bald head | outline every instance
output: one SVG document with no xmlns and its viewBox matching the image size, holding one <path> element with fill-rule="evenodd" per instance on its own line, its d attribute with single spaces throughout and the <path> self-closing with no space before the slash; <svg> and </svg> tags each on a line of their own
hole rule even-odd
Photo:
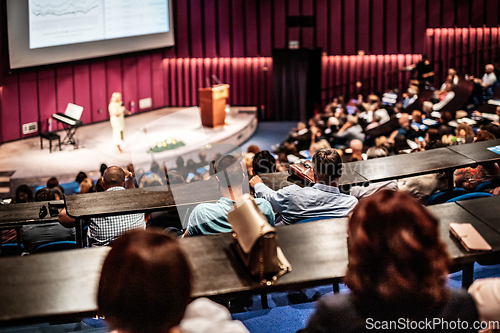
<svg viewBox="0 0 500 333">
<path fill-rule="evenodd" d="M 485 67 L 485 71 L 488 73 L 492 73 L 494 70 L 494 65 L 491 64 L 487 64 Z"/>
<path fill-rule="evenodd" d="M 405 127 L 409 126 L 410 122 L 409 119 L 409 115 L 406 113 L 402 113 L 400 118 L 399 119 L 399 123 L 401 127 Z"/>
<path fill-rule="evenodd" d="M 353 139 L 355 140 L 351 140 L 350 145 L 351 150 L 352 148 L 353 153 L 356 152 L 362 153 L 363 145 L 362 141 L 361 141 L 357 139 Z"/>
<path fill-rule="evenodd" d="M 122 168 L 121 168 L 117 166 L 110 166 L 104 171 L 103 178 L 103 187 L 106 189 L 117 186 L 124 186 L 126 176 L 125 173 Z"/>
</svg>

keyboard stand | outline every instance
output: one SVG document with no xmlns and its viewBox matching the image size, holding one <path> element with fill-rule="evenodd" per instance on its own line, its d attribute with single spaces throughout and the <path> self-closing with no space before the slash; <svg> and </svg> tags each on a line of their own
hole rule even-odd
<svg viewBox="0 0 500 333">
<path fill-rule="evenodd" d="M 65 138 L 62 141 L 63 144 L 69 144 L 73 145 L 74 149 L 78 149 L 78 144 L 74 136 L 76 133 L 77 127 L 75 127 L 62 123 L 63 125 L 63 129 L 65 130 L 66 134 Z"/>
</svg>

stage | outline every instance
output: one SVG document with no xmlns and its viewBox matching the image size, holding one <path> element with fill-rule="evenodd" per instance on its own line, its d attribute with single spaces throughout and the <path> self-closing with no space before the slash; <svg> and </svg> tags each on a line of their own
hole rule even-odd
<svg viewBox="0 0 500 333">
<path fill-rule="evenodd" d="M 125 167 L 132 162 L 135 168 L 147 168 L 154 159 L 161 165 L 166 164 L 169 168 L 175 166 L 175 160 L 181 155 L 186 162 L 190 157 L 196 161 L 199 150 L 208 149 L 216 146 L 221 147 L 218 151 L 241 145 L 252 136 L 257 127 L 257 112 L 255 107 L 232 107 L 230 112 L 226 112 L 226 125 L 218 128 L 202 127 L 197 106 L 190 108 L 166 108 L 125 117 L 125 143 L 122 154 L 117 154 L 112 139 L 112 132 L 109 122 L 104 122 L 83 126 L 77 129 L 76 136 L 79 148 L 75 150 L 72 145 L 62 145 L 60 152 L 54 140 L 51 154 L 49 150 L 49 141 L 44 139 L 43 151 L 40 147 L 40 136 L 1 144 L 0 149 L 0 173 L 14 172 L 10 177 L 10 188 L 13 193 L 19 184 L 42 185 L 51 177 L 57 177 L 61 183 L 73 181 L 80 170 L 95 179 L 100 176 L 99 169 L 101 163 Z M 157 144 L 161 146 L 163 141 L 170 142 L 182 141 L 185 145 L 175 149 L 152 154 L 147 151 Z M 62 141 L 65 135 L 64 131 L 58 131 Z M 2 179 L 2 186 L 7 187 L 7 179 Z"/>
</svg>

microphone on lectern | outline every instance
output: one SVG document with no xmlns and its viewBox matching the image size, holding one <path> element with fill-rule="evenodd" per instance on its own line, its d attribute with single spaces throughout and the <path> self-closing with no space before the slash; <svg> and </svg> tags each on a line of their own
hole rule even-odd
<svg viewBox="0 0 500 333">
<path fill-rule="evenodd" d="M 220 85 L 222 85 L 222 83 L 216 75 L 212 75 L 212 78 Z"/>
</svg>

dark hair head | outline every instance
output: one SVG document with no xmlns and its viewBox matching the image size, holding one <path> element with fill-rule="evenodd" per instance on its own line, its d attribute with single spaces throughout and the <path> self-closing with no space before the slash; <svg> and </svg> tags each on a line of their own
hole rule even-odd
<svg viewBox="0 0 500 333">
<path fill-rule="evenodd" d="M 117 166 L 111 166 L 106 169 L 102 178 L 103 178 L 103 188 L 107 188 L 115 186 L 123 186 L 126 177 L 125 173 L 122 168 L 121 168 Z"/>
<path fill-rule="evenodd" d="M 276 162 L 274 157 L 269 151 L 265 150 L 264 150 L 255 154 L 255 155 L 252 162 L 252 168 L 255 175 L 256 175 L 275 172 L 276 166 Z"/>
<path fill-rule="evenodd" d="M 247 148 L 247 152 L 250 153 L 257 154 L 260 150 L 260 148 L 256 145 L 251 145 Z"/>
<path fill-rule="evenodd" d="M 98 291 L 98 302 L 99 310 L 114 329 L 137 332 L 163 333 L 178 325 L 184 314 L 185 309 L 189 301 L 191 290 L 191 272 L 186 258 L 179 245 L 178 241 L 167 235 L 157 231 L 138 229 L 126 233 L 113 242 L 112 248 L 103 265 Z"/>
<path fill-rule="evenodd" d="M 185 163 L 183 158 L 180 155 L 176 160 L 176 164 L 177 168 L 182 168 L 184 167 L 184 163 Z"/>
<path fill-rule="evenodd" d="M 437 304 L 446 298 L 446 276 L 450 262 L 445 245 L 439 238 L 438 221 L 415 199 L 405 192 L 383 190 L 359 202 L 355 208 L 349 221 L 348 234 L 349 263 L 345 281 L 357 301 L 366 301 L 371 298 L 383 300 L 393 305 L 403 305 L 410 300 L 420 304 Z"/>
<path fill-rule="evenodd" d="M 154 174 L 159 174 L 160 168 L 157 162 L 153 162 L 151 165 L 151 169 L 150 167 L 151 172 L 156 173 Z"/>
<path fill-rule="evenodd" d="M 490 140 L 494 140 L 495 138 L 495 136 L 489 132 L 485 130 L 480 130 L 477 134 L 475 142 L 486 141 Z"/>
<path fill-rule="evenodd" d="M 24 184 L 21 185 L 16 188 L 16 203 L 25 202 L 29 202 L 33 201 L 34 197 L 33 198 L 33 193 L 31 189 L 28 185 Z M 26 196 L 21 196 L 22 193 L 26 194 Z"/>
<path fill-rule="evenodd" d="M 103 176 L 106 169 L 107 169 L 107 165 L 103 163 L 100 165 L 100 170 L 101 176 Z"/>
<path fill-rule="evenodd" d="M 103 178 L 102 177 L 100 178 L 96 181 L 95 188 L 96 192 L 103 192 L 105 191 L 103 182 Z"/>
<path fill-rule="evenodd" d="M 242 184 L 244 178 L 243 169 L 240 161 L 235 157 L 231 155 L 224 155 L 216 161 L 214 167 L 214 171 L 217 175 L 220 182 L 222 182 L 225 186 L 229 187 Z"/>
<path fill-rule="evenodd" d="M 189 173 L 190 172 L 196 173 L 196 163 L 191 159 L 189 159 L 186 163 L 186 169 Z"/>
<path fill-rule="evenodd" d="M 35 195 L 35 201 L 48 201 L 55 200 L 55 194 L 53 190 L 51 189 L 46 188 L 42 188 L 37 191 Z"/>
<path fill-rule="evenodd" d="M 58 179 L 55 177 L 53 177 L 49 179 L 46 184 L 46 187 L 50 189 L 50 188 L 54 188 L 55 186 L 59 185 Z"/>
<path fill-rule="evenodd" d="M 81 181 L 83 181 L 86 177 L 87 179 L 87 175 L 83 172 L 81 172 L 83 171 L 79 172 L 75 179 L 76 182 L 81 183 Z"/>
<path fill-rule="evenodd" d="M 315 176 L 317 177 L 317 181 L 327 184 L 331 184 L 341 176 L 342 162 L 341 157 L 335 149 L 331 148 L 322 148 L 317 150 L 312 158 L 312 162 L 315 169 Z"/>
</svg>

